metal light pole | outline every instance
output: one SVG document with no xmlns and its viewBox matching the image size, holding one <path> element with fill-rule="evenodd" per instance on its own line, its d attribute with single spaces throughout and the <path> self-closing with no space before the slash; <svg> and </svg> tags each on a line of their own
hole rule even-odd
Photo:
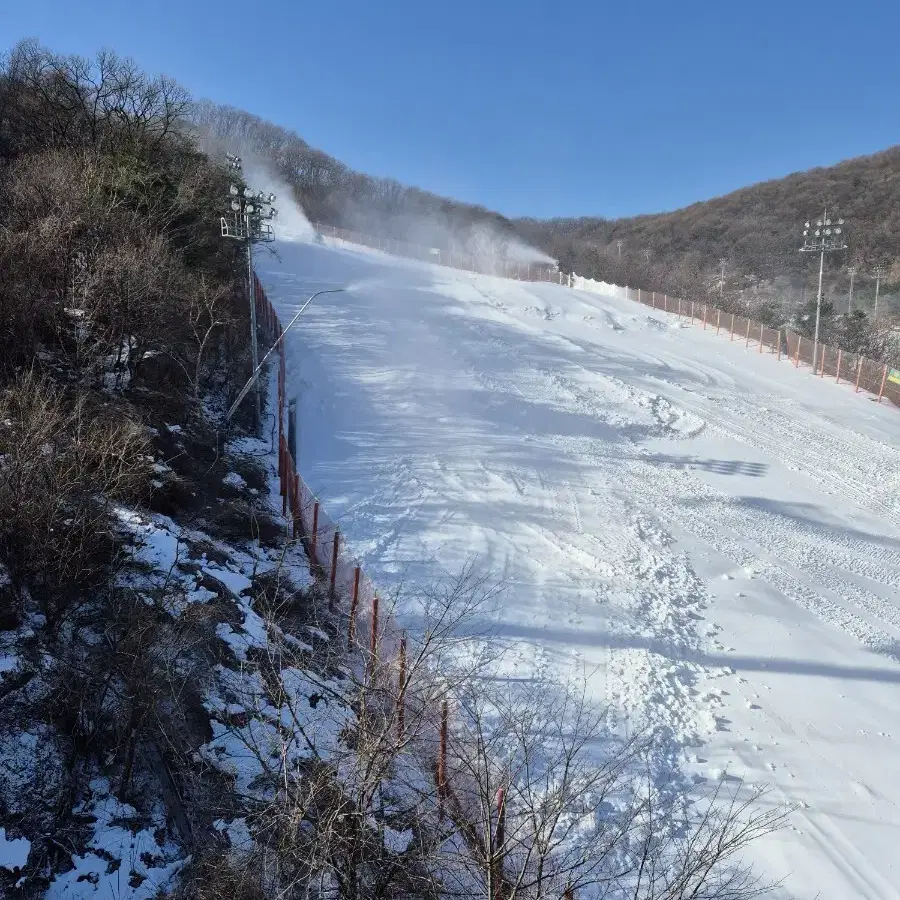
<svg viewBox="0 0 900 900">
<path fill-rule="evenodd" d="M 254 374 L 250 382 L 255 384 L 255 429 L 259 428 L 262 418 L 259 386 L 255 381 L 255 375 L 259 368 L 255 290 L 255 282 L 253 268 L 253 244 L 262 242 L 267 243 L 274 240 L 274 231 L 270 223 L 277 215 L 277 210 L 272 205 L 276 197 L 273 193 L 255 192 L 248 187 L 241 191 L 233 183 L 230 187 L 230 218 L 221 217 L 221 233 L 223 237 L 239 240 L 246 244 L 251 340 L 252 367 Z M 239 157 L 227 154 L 228 166 L 238 172 L 243 168 Z M 238 399 L 243 399 L 245 392 Z"/>
<path fill-rule="evenodd" d="M 310 296 L 290 321 L 259 363 L 255 366 L 252 374 L 225 415 L 225 422 L 229 420 L 251 388 L 258 384 L 258 377 L 267 359 L 281 343 L 294 324 L 315 298 L 324 294 L 344 292 L 346 288 L 320 290 Z"/>
<path fill-rule="evenodd" d="M 721 258 L 719 261 L 721 269 L 721 274 L 719 286 L 720 300 L 720 304 L 723 300 L 723 296 L 725 279 L 725 274 L 727 259 Z"/>
<path fill-rule="evenodd" d="M 873 322 L 877 320 L 878 304 L 881 278 L 886 274 L 886 268 L 882 265 L 877 265 L 874 269 L 874 273 L 876 277 L 876 284 L 875 299 L 873 315 Z"/>
<path fill-rule="evenodd" d="M 854 278 L 857 270 L 855 266 L 849 266 L 847 270 L 850 277 L 850 284 L 848 302 L 848 315 L 851 313 L 852 309 Z"/>
<path fill-rule="evenodd" d="M 834 223 L 828 218 L 826 206 L 822 219 L 818 220 L 814 228 L 808 220 L 805 224 L 803 233 L 804 243 L 799 252 L 819 252 L 820 258 L 813 356 L 812 363 L 814 373 L 817 365 L 821 310 L 823 295 L 823 278 L 825 253 L 847 249 L 844 234 L 844 219 L 839 219 Z"/>
<path fill-rule="evenodd" d="M 622 250 L 622 246 L 624 242 L 622 239 L 617 239 L 616 242 L 617 247 L 618 251 L 618 258 L 621 259 Z"/>
</svg>

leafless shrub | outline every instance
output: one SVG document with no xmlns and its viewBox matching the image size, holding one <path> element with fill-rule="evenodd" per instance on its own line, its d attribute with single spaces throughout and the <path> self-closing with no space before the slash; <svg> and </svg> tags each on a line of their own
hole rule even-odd
<svg viewBox="0 0 900 900">
<path fill-rule="evenodd" d="M 583 687 L 517 684 L 501 687 L 474 684 L 458 697 L 450 754 L 446 810 L 467 852 L 460 853 L 457 844 L 443 847 L 440 866 L 445 880 L 450 876 L 459 891 L 478 885 L 478 894 L 487 898 L 534 898 L 572 896 L 582 890 L 592 897 L 631 897 L 635 900 L 684 900 L 690 898 L 741 900 L 765 893 L 765 887 L 740 861 L 741 852 L 754 840 L 784 825 L 786 811 L 759 806 L 765 790 L 736 788 L 732 791 L 722 781 L 703 797 L 686 797 L 684 786 L 668 787 L 655 778 L 652 764 L 655 738 L 647 735 L 617 742 L 606 727 L 604 715 L 587 702 Z"/>
<path fill-rule="evenodd" d="M 490 587 L 470 570 L 447 590 L 437 592 L 424 603 L 421 631 L 384 659 L 368 652 L 362 637 L 357 655 L 345 660 L 337 641 L 330 661 L 318 651 L 314 670 L 308 652 L 278 641 L 273 631 L 270 652 L 257 661 L 266 686 L 253 715 L 262 720 L 275 709 L 284 735 L 277 753 L 245 723 L 234 729 L 263 773 L 244 802 L 251 815 L 267 896 L 328 896 L 358 900 L 396 896 L 469 896 L 495 898 L 629 897 L 639 900 L 746 900 L 765 889 L 739 861 L 745 846 L 783 824 L 784 811 L 758 807 L 764 792 L 718 784 L 705 796 L 690 797 L 660 782 L 653 768 L 655 742 L 652 735 L 617 741 L 601 713 L 588 702 L 583 685 L 513 684 L 491 675 L 493 658 L 479 650 L 471 629 L 491 595 Z M 448 741 L 441 739 L 443 704 L 451 710 Z M 333 714 L 339 727 L 321 729 Z"/>
<path fill-rule="evenodd" d="M 51 624 L 55 626 L 71 600 L 108 580 L 107 566 L 115 545 L 110 518 L 111 504 L 135 498 L 143 491 L 147 475 L 146 444 L 141 430 L 130 421 L 110 418 L 83 394 L 69 396 L 47 379 L 30 372 L 18 379 L 0 399 L 0 506 L 5 510 L 0 530 L 0 545 L 15 583 L 32 588 Z"/>
</svg>

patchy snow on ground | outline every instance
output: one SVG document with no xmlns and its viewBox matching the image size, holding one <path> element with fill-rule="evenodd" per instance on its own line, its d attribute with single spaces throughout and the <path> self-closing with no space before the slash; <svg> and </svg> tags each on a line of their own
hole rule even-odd
<svg viewBox="0 0 900 900">
<path fill-rule="evenodd" d="M 214 684 L 207 696 L 206 707 L 213 717 L 211 723 L 213 739 L 198 749 L 197 758 L 232 779 L 240 796 L 265 798 L 282 769 L 291 772 L 296 770 L 297 761 L 310 758 L 329 759 L 339 748 L 338 736 L 351 720 L 352 712 L 343 699 L 345 689 L 340 681 L 323 678 L 307 671 L 288 667 L 280 672 L 281 690 L 277 707 L 272 704 L 270 689 L 258 672 L 243 669 L 236 672 L 219 665 L 214 672 Z"/>
<path fill-rule="evenodd" d="M 72 857 L 73 869 L 56 877 L 51 883 L 45 895 L 45 900 L 70 900 L 88 898 L 99 900 L 120 900 L 123 896 L 135 900 L 149 900 L 170 885 L 184 863 L 181 849 L 171 844 L 158 842 L 156 835 L 164 832 L 165 817 L 160 809 L 154 828 L 135 827 L 134 823 L 140 820 L 136 809 L 111 795 L 109 782 L 99 777 L 91 782 L 91 796 L 76 809 L 77 813 L 91 818 L 93 835 L 86 853 Z"/>
<path fill-rule="evenodd" d="M 24 838 L 8 838 L 4 827 L 0 827 L 0 866 L 10 871 L 23 868 L 27 861 L 31 846 L 31 842 Z"/>
<path fill-rule="evenodd" d="M 246 488 L 247 484 L 244 478 L 238 472 L 228 472 L 223 479 L 223 483 L 228 486 L 240 490 Z"/>
<path fill-rule="evenodd" d="M 263 283 L 285 322 L 314 290 L 350 288 L 315 300 L 287 337 L 289 393 L 299 400 L 299 468 L 381 589 L 413 595 L 418 587 L 457 571 L 473 556 L 504 585 L 503 602 L 491 625 L 511 650 L 510 674 L 590 673 L 591 691 L 626 725 L 650 723 L 672 737 L 667 751 L 690 778 L 713 779 L 723 772 L 772 786 L 771 802 L 797 805 L 791 828 L 758 844 L 751 856 L 767 876 L 784 879 L 783 894 L 800 898 L 896 898 L 900 890 L 894 843 L 900 823 L 900 783 L 895 776 L 900 738 L 900 411 L 714 334 L 630 302 L 549 285 L 514 282 L 321 245 L 286 243 L 261 263 Z"/>
</svg>

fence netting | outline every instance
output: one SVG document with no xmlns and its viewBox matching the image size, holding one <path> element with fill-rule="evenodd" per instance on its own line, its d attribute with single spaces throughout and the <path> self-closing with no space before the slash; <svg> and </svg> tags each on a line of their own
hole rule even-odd
<svg viewBox="0 0 900 900">
<path fill-rule="evenodd" d="M 476 255 L 447 248 L 435 248 L 316 223 L 315 228 L 320 234 L 350 243 L 375 249 L 394 255 L 443 265 L 461 270 L 527 281 L 565 284 L 573 288 L 637 301 L 646 306 L 685 318 L 708 330 L 727 335 L 732 342 L 742 341 L 746 347 L 754 347 L 760 352 L 770 351 L 782 359 L 788 359 L 798 367 L 814 368 L 815 375 L 854 383 L 857 390 L 864 390 L 900 405 L 900 370 L 821 344 L 786 329 L 774 329 L 747 317 L 728 312 L 707 303 L 672 297 L 665 293 L 620 286 L 573 274 L 565 275 L 555 266 L 543 263 L 524 263 L 491 254 Z"/>
</svg>

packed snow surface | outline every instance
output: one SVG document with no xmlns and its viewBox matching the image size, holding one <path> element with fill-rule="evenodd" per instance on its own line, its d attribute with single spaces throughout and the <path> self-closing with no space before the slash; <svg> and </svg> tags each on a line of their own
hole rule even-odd
<svg viewBox="0 0 900 900">
<path fill-rule="evenodd" d="M 262 280 L 285 323 L 312 291 L 349 285 L 348 292 L 317 297 L 287 338 L 289 390 L 300 402 L 299 467 L 383 591 L 401 587 L 404 594 L 457 571 L 472 557 L 503 584 L 501 601 L 491 624 L 512 650 L 510 667 L 523 677 L 587 671 L 593 694 L 629 724 L 661 727 L 688 777 L 698 780 L 727 775 L 772 786 L 771 802 L 797 805 L 790 828 L 760 843 L 751 856 L 766 876 L 784 878 L 783 895 L 804 898 L 896 898 L 900 893 L 900 777 L 900 412 L 750 348 L 631 302 L 540 285 L 473 275 L 341 247 L 286 242 L 260 263 Z"/>
</svg>

